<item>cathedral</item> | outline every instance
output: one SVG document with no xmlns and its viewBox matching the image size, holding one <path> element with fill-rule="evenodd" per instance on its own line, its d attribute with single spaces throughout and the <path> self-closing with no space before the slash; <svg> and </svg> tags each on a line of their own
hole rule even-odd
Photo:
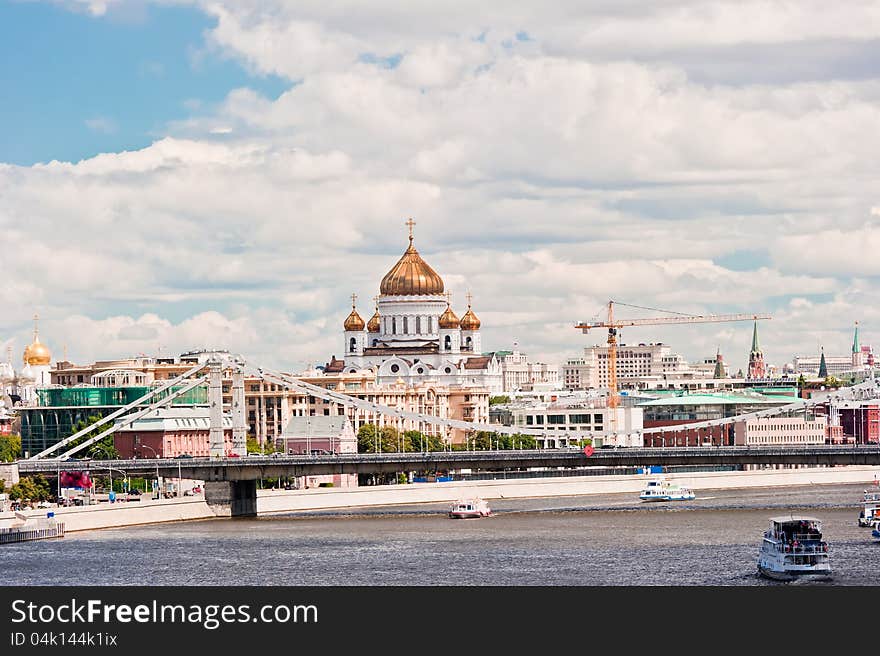
<svg viewBox="0 0 880 656">
<path fill-rule="evenodd" d="M 38 318 L 35 314 L 33 340 L 25 349 L 22 358 L 23 367 L 17 373 L 12 366 L 11 357 L 7 363 L 0 363 L 0 399 L 6 396 L 15 402 L 27 405 L 36 403 L 37 399 L 36 389 L 49 386 L 51 382 L 50 373 L 52 355 L 47 346 L 40 342 L 38 331 Z"/>
<path fill-rule="evenodd" d="M 440 275 L 422 259 L 413 242 L 413 220 L 406 222 L 409 227 L 409 246 L 396 264 L 382 279 L 373 315 L 366 323 L 356 309 L 356 296 L 352 295 L 352 310 L 344 322 L 344 360 L 333 359 L 325 369 L 325 373 L 352 373 L 367 369 L 374 371 L 379 385 L 403 382 L 409 385 L 432 383 L 449 386 L 473 385 L 487 388 L 491 394 L 500 394 L 502 390 L 502 366 L 494 353 L 484 355 L 481 350 L 480 321 L 472 309 L 469 295 L 467 310 L 460 319 L 454 312 Z"/>
</svg>

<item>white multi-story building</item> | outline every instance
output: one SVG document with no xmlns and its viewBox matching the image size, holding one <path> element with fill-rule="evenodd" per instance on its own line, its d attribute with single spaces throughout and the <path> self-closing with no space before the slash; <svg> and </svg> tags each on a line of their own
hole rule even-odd
<svg viewBox="0 0 880 656">
<path fill-rule="evenodd" d="M 617 346 L 616 361 L 616 373 L 619 385 L 631 381 L 667 375 L 682 377 L 688 376 L 693 378 L 712 377 L 713 372 L 692 368 L 681 355 L 673 352 L 670 347 L 662 343 L 642 343 L 635 345 L 621 344 Z M 585 348 L 583 357 L 569 359 L 562 367 L 563 385 L 568 389 L 587 389 L 609 387 L 609 346 L 594 345 Z"/>
<path fill-rule="evenodd" d="M 515 343 L 512 351 L 499 351 L 495 353 L 501 365 L 503 390 L 505 394 L 534 389 L 536 385 L 554 387 L 559 383 L 559 365 L 529 362 L 527 355 L 518 351 L 518 347 Z"/>
<path fill-rule="evenodd" d="M 545 435 L 535 437 L 540 448 L 556 448 L 574 445 L 581 439 L 596 434 L 611 432 L 617 433 L 616 439 L 606 438 L 601 441 L 605 444 L 617 444 L 621 446 L 643 446 L 642 437 L 638 432 L 643 428 L 643 410 L 637 407 L 626 407 L 610 408 L 605 405 L 604 399 L 584 400 L 559 400 L 549 402 L 532 402 L 508 404 L 506 408 L 512 426 L 533 429 L 545 430 Z"/>
<path fill-rule="evenodd" d="M 794 374 L 818 375 L 822 355 L 813 356 L 795 355 L 793 361 Z M 828 375 L 837 375 L 854 371 L 853 359 L 850 355 L 844 356 L 833 356 L 825 355 L 826 370 Z"/>
</svg>

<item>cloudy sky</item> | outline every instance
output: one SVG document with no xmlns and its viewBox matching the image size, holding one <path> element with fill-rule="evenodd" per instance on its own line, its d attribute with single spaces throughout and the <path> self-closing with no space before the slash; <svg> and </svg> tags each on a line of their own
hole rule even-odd
<svg viewBox="0 0 880 656">
<path fill-rule="evenodd" d="M 759 331 L 767 360 L 780 366 L 797 354 L 848 354 L 855 320 L 866 344 L 878 339 L 880 278 L 880 2 L 634 0 L 445 2 L 268 0 L 11 2 L 0 6 L 0 348 L 12 347 L 16 365 L 39 312 L 42 342 L 75 362 L 212 347 L 230 348 L 265 366 L 297 370 L 343 351 L 341 328 L 353 292 L 366 319 L 380 280 L 406 247 L 406 217 L 416 219 L 416 247 L 444 279 L 460 315 L 470 290 L 487 350 L 510 348 L 514 341 L 537 360 L 558 362 L 605 338 L 601 331 L 583 336 L 573 324 L 599 315 L 608 299 L 684 313 L 768 313 Z M 745 367 L 751 339 L 751 322 L 624 329 L 623 342 L 664 341 L 693 361 L 721 351 L 734 368 Z M 660 316 L 658 312 L 619 308 L 618 316 Z"/>
</svg>

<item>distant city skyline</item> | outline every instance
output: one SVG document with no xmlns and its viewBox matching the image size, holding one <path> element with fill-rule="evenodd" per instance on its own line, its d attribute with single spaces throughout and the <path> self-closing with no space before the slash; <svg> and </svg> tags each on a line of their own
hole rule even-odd
<svg viewBox="0 0 880 656">
<path fill-rule="evenodd" d="M 268 366 L 294 369 L 342 356 L 341 327 L 356 292 L 360 314 L 369 315 L 382 277 L 406 246 L 406 218 L 414 217 L 416 246 L 445 282 L 460 317 L 469 291 L 483 326 L 482 351 L 509 350 L 515 340 L 532 360 L 559 363 L 606 339 L 601 330 L 585 336 L 573 325 L 601 313 L 608 298 L 685 313 L 767 313 L 774 318 L 759 325 L 765 362 L 781 368 L 797 354 L 847 355 L 857 320 L 862 344 L 871 344 L 880 315 L 877 305 L 880 204 L 875 157 L 880 147 L 880 61 L 875 57 L 880 25 L 873 3 L 764 2 L 575 3 L 418 6 L 389 0 L 377 4 L 298 2 L 138 2 L 66 0 L 0 5 L 0 264 L 0 359 L 12 345 L 15 366 L 30 339 L 33 313 L 41 315 L 40 335 L 54 355 L 79 362 L 216 347 L 240 352 Z M 622 342 L 665 342 L 693 363 L 721 352 L 732 371 L 746 370 L 753 326 L 746 323 L 624 329 Z"/>
</svg>

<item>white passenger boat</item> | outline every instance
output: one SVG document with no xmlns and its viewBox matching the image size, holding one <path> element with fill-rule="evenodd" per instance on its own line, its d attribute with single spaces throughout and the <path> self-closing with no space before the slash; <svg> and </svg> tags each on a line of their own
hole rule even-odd
<svg viewBox="0 0 880 656">
<path fill-rule="evenodd" d="M 858 521 L 859 526 L 865 527 L 869 527 L 873 525 L 875 520 L 880 518 L 880 492 L 876 491 L 871 491 L 865 490 L 862 503 L 863 507 L 860 511 Z"/>
<path fill-rule="evenodd" d="M 661 479 L 655 479 L 648 482 L 646 486 L 640 493 L 639 498 L 644 501 L 667 501 L 690 500 L 696 499 L 693 491 L 686 487 Z"/>
<path fill-rule="evenodd" d="M 486 501 L 480 498 L 458 499 L 453 503 L 449 513 L 449 517 L 459 519 L 488 517 L 491 513 L 490 509 Z"/>
<path fill-rule="evenodd" d="M 875 541 L 880 541 L 880 519 L 875 519 L 871 525 L 872 529 L 871 535 Z"/>
<path fill-rule="evenodd" d="M 792 515 L 771 518 L 769 528 L 765 531 L 757 564 L 759 573 L 769 578 L 787 581 L 798 579 L 818 580 L 829 579 L 832 573 L 829 560 L 828 545 L 821 534 L 821 521 L 813 517 Z"/>
</svg>

